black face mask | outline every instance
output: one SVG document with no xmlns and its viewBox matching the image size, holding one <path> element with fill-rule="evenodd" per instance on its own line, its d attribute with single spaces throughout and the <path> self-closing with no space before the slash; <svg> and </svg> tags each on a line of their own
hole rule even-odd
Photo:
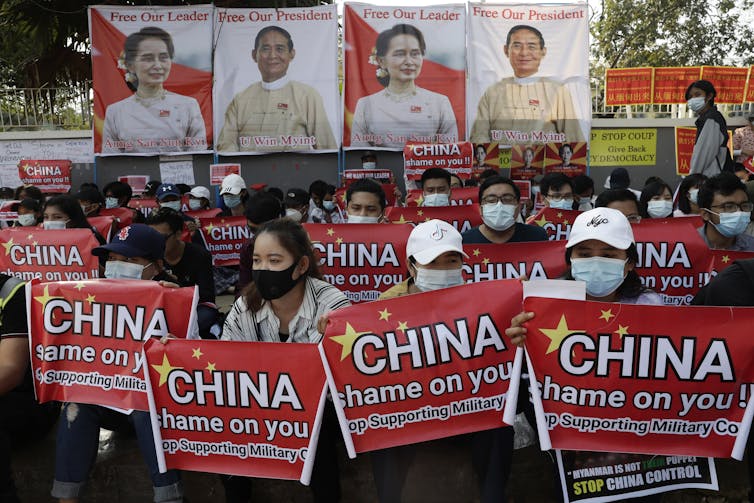
<svg viewBox="0 0 754 503">
<path fill-rule="evenodd" d="M 275 271 L 264 269 L 256 269 L 252 270 L 252 278 L 261 297 L 266 300 L 273 300 L 281 297 L 293 289 L 299 281 L 304 277 L 303 275 L 294 280 L 291 276 L 298 264 L 295 263 L 288 268 L 280 271 Z"/>
</svg>

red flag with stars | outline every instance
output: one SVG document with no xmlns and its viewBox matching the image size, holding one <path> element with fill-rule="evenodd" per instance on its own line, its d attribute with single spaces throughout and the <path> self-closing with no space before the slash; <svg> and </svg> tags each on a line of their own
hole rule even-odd
<svg viewBox="0 0 754 503">
<path fill-rule="evenodd" d="M 172 340 L 165 344 L 150 340 L 144 344 L 151 413 L 156 450 L 160 469 L 179 469 L 244 476 L 296 480 L 308 485 L 313 464 L 326 396 L 326 381 L 316 345 L 254 342 Z"/>
<path fill-rule="evenodd" d="M 710 249 L 709 252 L 711 256 L 710 267 L 708 277 L 710 279 L 721 272 L 737 260 L 746 260 L 754 258 L 754 252 Z"/>
<path fill-rule="evenodd" d="M 569 236 L 572 223 L 581 212 L 574 210 L 565 210 L 548 207 L 544 207 L 536 214 L 527 219 L 527 223 L 533 225 L 537 225 L 545 229 L 550 240 L 567 240 Z"/>
<path fill-rule="evenodd" d="M 417 224 L 434 219 L 442 220 L 450 224 L 462 233 L 482 223 L 479 204 L 469 204 L 471 205 L 428 207 L 387 207 L 385 211 L 385 216 L 390 223 L 410 223 Z"/>
<path fill-rule="evenodd" d="M 17 227 L 0 230 L 0 272 L 27 280 L 35 279 L 43 281 L 83 280 L 97 278 L 99 274 L 99 261 L 90 251 L 99 244 L 90 229 L 45 230 L 37 227 Z"/>
<path fill-rule="evenodd" d="M 328 380 L 349 454 L 414 443 L 504 426 L 504 407 L 507 425 L 514 419 L 521 359 L 514 362 L 515 349 L 503 333 L 513 316 L 521 311 L 522 286 L 518 280 L 501 280 L 477 283 L 351 306 L 330 313 L 327 329 L 320 345 L 323 362 L 327 365 Z"/>
<path fill-rule="evenodd" d="M 231 217 L 201 218 L 199 228 L 207 249 L 212 254 L 212 266 L 239 266 L 240 251 L 246 241 L 253 236 L 247 225 L 247 219 L 243 216 L 235 216 Z"/>
<path fill-rule="evenodd" d="M 742 458 L 754 409 L 751 390 L 754 382 L 754 340 L 748 335 L 754 319 L 754 309 L 742 308 L 654 306 L 527 298 L 524 303 L 525 310 L 537 314 L 527 325 L 526 349 L 530 371 L 538 386 L 532 387 L 540 439 L 543 448 L 688 456 L 729 457 Z"/>
<path fill-rule="evenodd" d="M 361 224 L 304 224 L 319 258 L 320 269 L 326 281 L 337 287 L 353 302 L 374 301 L 383 292 L 406 279 L 407 269 L 405 251 L 408 237 L 413 227 L 408 225 Z"/>
<path fill-rule="evenodd" d="M 144 360 L 141 351 L 145 339 L 171 334 L 177 337 L 187 337 L 196 325 L 195 312 L 198 296 L 196 288 L 167 288 L 155 281 L 102 279 L 76 282 L 28 283 L 26 287 L 32 370 L 36 395 L 40 403 L 51 401 L 87 403 L 125 409 L 148 410 L 146 384 L 143 375 Z"/>
</svg>

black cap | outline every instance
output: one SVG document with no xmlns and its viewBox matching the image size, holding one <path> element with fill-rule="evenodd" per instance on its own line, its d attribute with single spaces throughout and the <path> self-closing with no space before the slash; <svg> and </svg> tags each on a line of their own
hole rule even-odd
<svg viewBox="0 0 754 503">
<path fill-rule="evenodd" d="M 95 202 L 100 204 L 104 204 L 105 202 L 104 196 L 96 189 L 90 187 L 86 187 L 78 191 L 74 196 L 77 200 L 82 201 Z"/>
<path fill-rule="evenodd" d="M 29 210 L 37 212 L 41 212 L 41 206 L 38 200 L 27 198 L 19 202 L 15 203 L 11 206 L 12 211 L 18 211 L 18 207 L 23 207 Z"/>
<path fill-rule="evenodd" d="M 298 188 L 291 188 L 286 193 L 284 202 L 286 206 L 302 206 L 309 203 L 309 196 L 308 192 L 302 189 Z"/>
</svg>

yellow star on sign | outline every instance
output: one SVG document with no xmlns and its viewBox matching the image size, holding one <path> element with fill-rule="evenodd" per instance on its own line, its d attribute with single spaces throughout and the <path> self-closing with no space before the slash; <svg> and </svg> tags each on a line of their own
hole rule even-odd
<svg viewBox="0 0 754 503">
<path fill-rule="evenodd" d="M 167 354 L 164 354 L 162 363 L 160 365 L 152 364 L 152 368 L 158 372 L 160 377 L 158 386 L 165 384 L 171 371 L 177 369 L 182 369 L 182 367 L 173 367 L 170 363 L 168 359 Z"/>
<path fill-rule="evenodd" d="M 424 214 L 423 210 L 418 210 L 417 213 L 418 216 L 423 216 L 423 212 Z"/>
<path fill-rule="evenodd" d="M 209 362 L 205 370 L 209 370 L 207 371 L 212 372 L 216 371 L 216 367 L 215 363 Z"/>
<path fill-rule="evenodd" d="M 389 312 L 387 308 L 386 308 L 382 311 L 378 311 L 380 315 L 379 321 L 380 320 L 385 320 L 389 321 L 389 317 L 393 314 Z"/>
<path fill-rule="evenodd" d="M 215 228 L 214 224 L 212 223 L 211 223 L 207 226 L 205 226 L 205 230 L 209 233 L 211 232 L 213 228 Z"/>
<path fill-rule="evenodd" d="M 570 223 L 568 219 L 564 219 L 566 220 L 563 220 L 563 224 L 566 225 L 570 225 Z"/>
<path fill-rule="evenodd" d="M 473 255 L 476 257 L 478 257 L 480 254 L 481 253 L 479 249 L 474 249 L 473 251 Z"/>
<path fill-rule="evenodd" d="M 540 219 L 541 220 L 534 220 L 534 224 L 535 222 L 538 226 L 542 227 L 548 223 L 548 220 L 547 220 L 545 215 L 543 214 Z"/>
<path fill-rule="evenodd" d="M 603 310 L 599 310 L 601 311 L 601 315 L 599 317 L 600 319 L 604 319 L 605 321 L 609 322 L 611 318 L 615 316 L 612 312 L 612 311 L 613 310 L 609 309 L 607 311 Z"/>
<path fill-rule="evenodd" d="M 54 296 L 50 296 L 49 293 L 49 285 L 44 285 L 43 295 L 41 296 L 34 297 L 34 300 L 41 303 L 43 308 L 49 300 L 56 299 L 62 297 Z"/>
<path fill-rule="evenodd" d="M 548 329 L 540 328 L 539 330 L 550 339 L 550 344 L 546 352 L 548 354 L 558 349 L 564 338 L 573 333 L 578 333 L 583 331 L 581 330 L 569 329 L 566 320 L 565 315 L 562 315 L 556 329 Z"/>
<path fill-rule="evenodd" d="M 614 332 L 617 334 L 622 338 L 623 336 L 628 334 L 628 330 L 630 328 L 627 326 L 623 326 L 619 324 L 619 328 Z"/>
<path fill-rule="evenodd" d="M 422 206 L 424 201 L 423 195 L 421 195 L 417 200 L 417 204 L 418 206 Z"/>
<path fill-rule="evenodd" d="M 563 216 L 562 212 L 558 212 L 557 215 L 558 218 L 562 218 Z"/>
<path fill-rule="evenodd" d="M 408 222 L 404 218 L 403 214 L 401 214 L 399 220 L 398 219 L 395 223 L 403 224 Z"/>
<path fill-rule="evenodd" d="M 408 327 L 408 326 L 407 322 L 399 322 L 398 326 L 396 329 L 396 330 L 405 332 L 405 331 Z"/>
<path fill-rule="evenodd" d="M 80 292 L 85 286 L 83 282 L 77 282 L 75 286 L 73 288 L 78 290 Z"/>
<path fill-rule="evenodd" d="M 342 244 L 343 240 L 343 239 L 339 237 L 339 238 L 336 239 L 336 243 L 338 244 Z"/>
<path fill-rule="evenodd" d="M 482 261 L 482 262 L 484 265 L 488 265 L 490 261 L 488 258 L 484 258 Z"/>
<path fill-rule="evenodd" d="M 29 240 L 33 239 L 33 234 L 29 234 L 28 236 L 27 234 L 27 240 Z"/>
<path fill-rule="evenodd" d="M 345 334 L 330 337 L 330 339 L 342 346 L 341 356 L 340 360 L 343 361 L 347 356 L 351 354 L 353 345 L 358 337 L 369 332 L 368 331 L 362 332 L 358 332 L 353 328 L 351 324 L 347 322 L 346 327 Z"/>
<path fill-rule="evenodd" d="M 329 236 L 333 236 L 334 234 L 334 229 L 332 228 L 328 228 L 327 231 L 327 235 Z"/>
<path fill-rule="evenodd" d="M 15 244 L 13 240 L 13 238 L 11 238 L 11 239 L 2 245 L 5 249 L 5 254 L 9 256 L 10 250 L 14 245 Z"/>
<path fill-rule="evenodd" d="M 38 242 L 36 241 L 32 242 L 31 244 L 36 247 L 38 244 Z"/>
<path fill-rule="evenodd" d="M 91 294 L 87 295 L 86 301 L 90 303 L 91 305 L 95 300 L 95 296 Z"/>
<path fill-rule="evenodd" d="M 200 348 L 194 348 L 192 352 L 192 357 L 197 359 L 198 361 L 203 354 Z"/>
<path fill-rule="evenodd" d="M 730 261 L 730 257 L 726 255 L 725 254 L 722 258 L 722 262 L 724 263 L 728 263 Z"/>
</svg>

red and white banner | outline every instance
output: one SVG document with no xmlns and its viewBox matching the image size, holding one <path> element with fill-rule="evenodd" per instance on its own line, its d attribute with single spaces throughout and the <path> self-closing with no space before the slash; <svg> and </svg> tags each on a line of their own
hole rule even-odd
<svg viewBox="0 0 754 503">
<path fill-rule="evenodd" d="M 692 127 L 681 127 L 677 126 L 674 128 L 675 136 L 675 149 L 676 175 L 685 176 L 690 173 L 690 164 L 694 146 L 696 141 L 696 128 Z"/>
<path fill-rule="evenodd" d="M 118 207 L 109 209 L 101 208 L 99 212 L 99 216 L 104 217 L 113 217 L 116 219 L 117 227 L 120 228 L 131 225 L 135 216 L 134 209 L 126 207 Z"/>
<path fill-rule="evenodd" d="M 638 67 L 636 68 L 607 68 L 605 71 L 605 106 L 612 106 L 631 105 L 652 104 L 652 92 L 653 68 L 649 67 Z"/>
<path fill-rule="evenodd" d="M 209 208 L 211 209 L 183 211 L 183 213 L 187 216 L 191 217 L 195 219 L 209 219 L 217 217 L 223 210 L 219 208 Z"/>
<path fill-rule="evenodd" d="M 516 400 L 508 401 L 507 396 L 517 396 L 521 358 L 514 363 L 515 350 L 503 332 L 511 318 L 521 310 L 522 285 L 517 279 L 478 283 L 347 307 L 330 313 L 328 327 L 320 345 L 323 360 L 349 454 L 352 458 L 357 453 L 500 427 L 513 422 Z"/>
<path fill-rule="evenodd" d="M 387 207 L 385 213 L 386 219 L 392 223 L 410 223 L 417 224 L 434 219 L 444 220 L 454 226 L 458 231 L 462 233 L 482 223 L 479 204 L 470 204 L 472 205 L 429 207 Z"/>
<path fill-rule="evenodd" d="M 462 188 L 452 188 L 450 196 L 450 206 L 478 204 L 479 187 L 464 187 Z M 410 189 L 406 197 L 406 206 L 421 206 L 423 202 L 423 193 L 422 189 Z"/>
<path fill-rule="evenodd" d="M 106 242 L 109 242 L 113 234 L 114 230 L 118 228 L 115 216 L 101 215 L 102 216 L 91 217 L 87 217 L 88 223 L 104 238 Z M 122 227 L 126 227 L 125 223 Z"/>
<path fill-rule="evenodd" d="M 393 178 L 393 174 L 391 170 L 387 169 L 353 169 L 351 170 L 345 170 L 342 177 L 344 186 L 347 187 L 355 181 L 366 178 L 370 178 L 375 180 L 382 184 L 390 183 Z"/>
<path fill-rule="evenodd" d="M 344 39 L 343 44 L 345 69 L 343 146 L 348 148 L 402 150 L 406 143 L 453 143 L 466 139 L 465 110 L 466 18 L 464 5 L 392 7 L 349 2 L 344 9 Z M 386 44 L 376 45 L 379 35 Z M 407 65 L 399 62 L 400 57 L 409 60 Z"/>
<path fill-rule="evenodd" d="M 7 222 L 12 222 L 18 219 L 18 214 L 16 210 L 14 210 L 14 206 L 18 204 L 21 201 L 13 200 L 8 200 L 0 202 L 0 221 Z"/>
<path fill-rule="evenodd" d="M 212 25 L 213 5 L 199 5 L 180 7 L 158 7 L 98 6 L 89 8 L 89 23 L 92 45 L 92 65 L 94 96 L 94 152 L 113 155 L 134 154 L 148 155 L 207 151 L 212 145 Z"/>
<path fill-rule="evenodd" d="M 744 100 L 747 79 L 749 72 L 749 68 L 728 67 L 716 66 L 702 66 L 701 79 L 707 80 L 715 83 L 715 103 L 724 104 L 741 104 Z"/>
<path fill-rule="evenodd" d="M 532 280 L 561 278 L 565 273 L 567 268 L 565 262 L 565 241 L 543 241 L 496 244 L 464 244 L 464 250 L 468 256 L 464 261 L 463 269 L 465 281 L 470 282 L 476 282 L 489 280 L 526 278 Z"/>
<path fill-rule="evenodd" d="M 354 303 L 377 300 L 381 293 L 405 280 L 407 269 L 405 251 L 408 237 L 413 227 L 408 225 L 363 224 L 304 224 L 319 258 L 320 269 L 326 281 L 337 287 Z"/>
<path fill-rule="evenodd" d="M 36 279 L 44 282 L 55 281 L 77 281 L 97 278 L 99 274 L 99 262 L 97 257 L 92 254 L 90 250 L 100 245 L 91 230 L 85 229 L 45 230 L 37 227 L 16 227 L 0 230 L 0 244 L 2 248 L 0 255 L 0 272 L 17 277 L 26 281 Z"/>
<path fill-rule="evenodd" d="M 473 146 L 469 141 L 460 143 L 434 144 L 406 144 L 403 150 L 404 166 L 404 175 L 407 180 L 420 180 L 425 170 L 432 168 L 441 168 L 462 179 L 471 179 L 474 162 Z"/>
<path fill-rule="evenodd" d="M 701 67 L 659 67 L 654 68 L 653 85 L 653 104 L 679 104 L 686 103 L 685 92 L 688 86 L 701 78 Z"/>
<path fill-rule="evenodd" d="M 243 476 L 296 480 L 308 485 L 313 465 L 325 401 L 326 384 L 325 373 L 319 361 L 318 347 L 313 344 L 293 344 L 250 342 L 170 340 L 166 345 L 150 339 L 144 345 L 150 409 L 159 470 L 178 469 Z"/>
<path fill-rule="evenodd" d="M 167 288 L 154 281 L 105 279 L 98 280 L 27 284 L 26 291 L 30 340 L 31 362 L 37 399 L 41 403 L 52 401 L 87 403 L 127 409 L 148 410 L 146 387 L 143 375 L 142 345 L 145 340 L 170 334 L 179 337 L 187 337 L 196 323 L 195 312 L 198 295 L 195 287 L 185 288 Z"/>
<path fill-rule="evenodd" d="M 71 160 L 30 160 L 26 159 L 20 161 L 18 165 L 18 175 L 23 185 L 31 185 L 39 188 L 42 192 L 49 193 L 66 193 L 70 191 L 71 187 Z"/>
<path fill-rule="evenodd" d="M 588 450 L 668 455 L 742 458 L 754 409 L 753 395 L 754 363 L 750 356 L 754 350 L 754 341 L 749 335 L 754 318 L 754 310 L 742 308 L 654 306 L 527 298 L 523 310 L 537 314 L 527 325 L 526 350 L 531 374 L 536 385 L 532 389 L 542 449 Z"/>
<path fill-rule="evenodd" d="M 236 174 L 240 176 L 240 164 L 210 164 L 210 185 L 222 185 L 222 180 L 230 174 Z"/>
<path fill-rule="evenodd" d="M 244 243 L 253 236 L 247 225 L 247 220 L 243 215 L 233 217 L 218 217 L 206 219 L 201 219 L 199 229 L 207 249 L 212 256 L 212 266 L 230 266 L 239 264 L 240 251 Z"/>
<path fill-rule="evenodd" d="M 511 164 L 510 177 L 514 180 L 529 180 L 538 175 L 542 175 L 545 162 L 546 148 L 541 145 L 514 145 L 511 150 Z"/>
<path fill-rule="evenodd" d="M 527 223 L 533 225 L 537 225 L 545 229 L 550 240 L 567 240 L 570 234 L 571 226 L 576 218 L 581 212 L 576 210 L 564 210 L 548 207 L 544 207 L 537 213 L 527 219 Z"/>
</svg>

